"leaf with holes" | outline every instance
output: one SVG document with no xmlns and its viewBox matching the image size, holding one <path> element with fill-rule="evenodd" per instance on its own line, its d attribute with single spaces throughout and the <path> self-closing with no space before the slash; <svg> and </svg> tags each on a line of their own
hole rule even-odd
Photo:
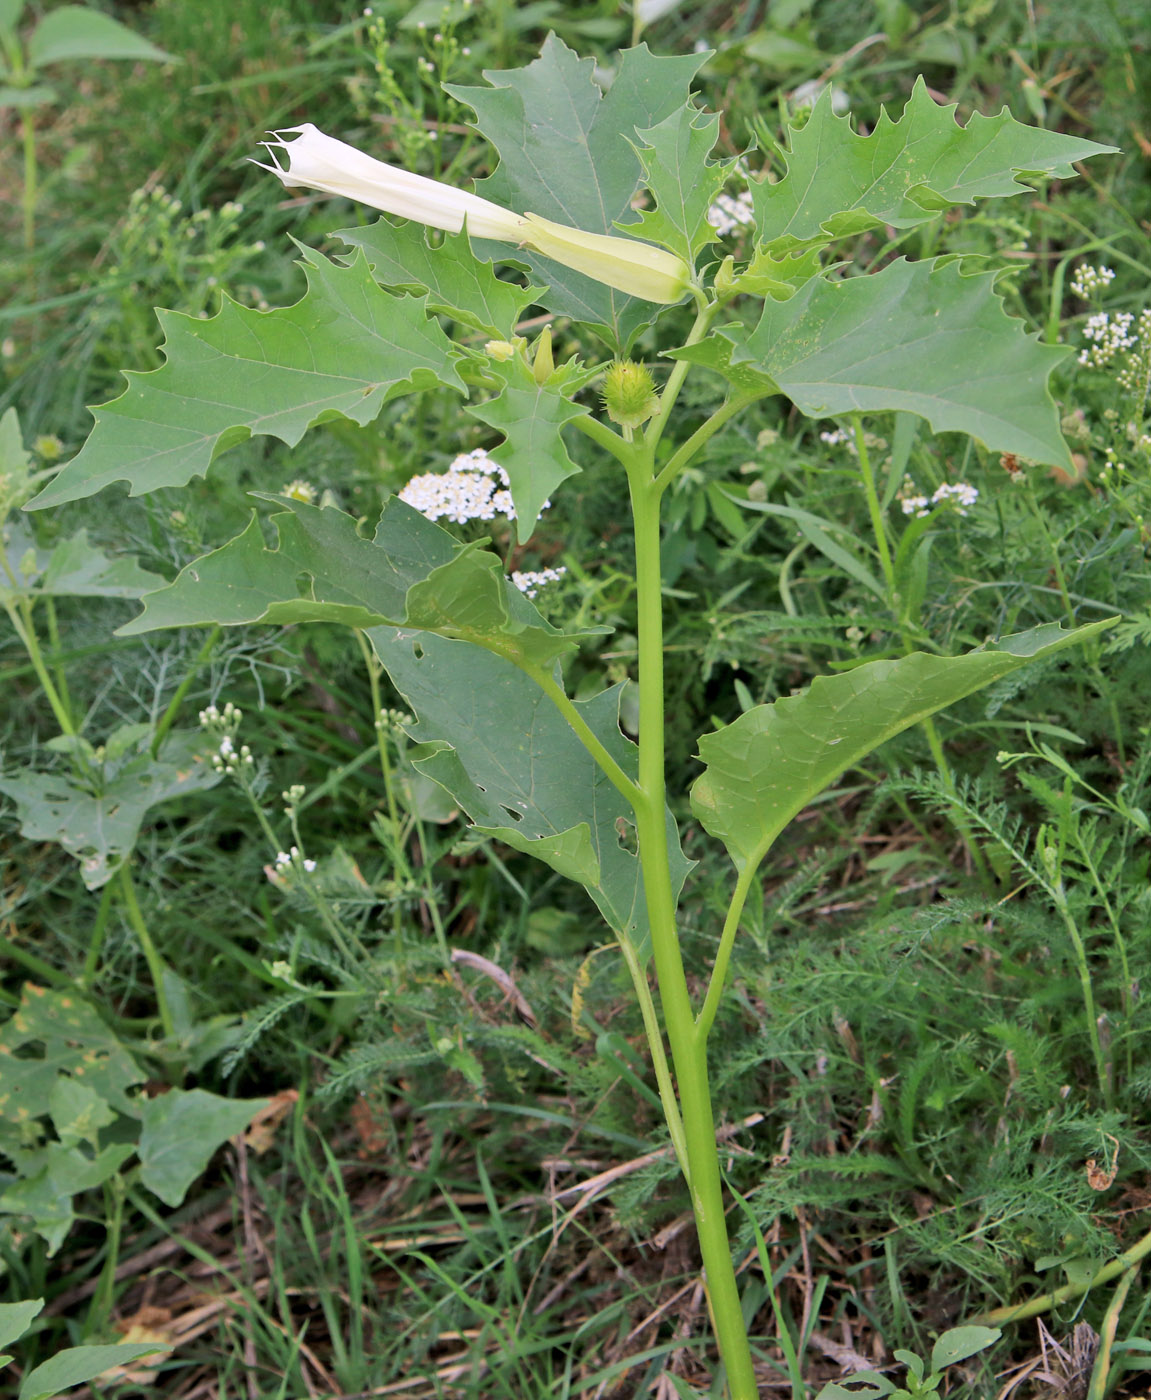
<svg viewBox="0 0 1151 1400">
<path fill-rule="evenodd" d="M 757 866 L 785 825 L 838 777 L 894 735 L 1034 660 L 1083 641 L 1111 624 L 1102 622 L 1067 631 L 1052 623 L 1006 638 L 963 656 L 946 658 L 917 652 L 897 660 L 870 662 L 840 675 L 816 678 L 806 692 L 751 709 L 730 725 L 699 739 L 700 756 L 707 768 L 691 788 L 691 806 L 696 817 L 710 834 L 723 842 L 738 870 Z"/>
<path fill-rule="evenodd" d="M 416 769 L 442 785 L 466 812 L 478 830 L 541 860 L 587 888 L 610 926 L 646 954 L 648 934 L 640 868 L 634 846 L 631 808 L 595 763 L 551 701 L 533 681 L 502 658 L 469 645 L 407 630 L 375 629 L 369 634 L 384 667 L 418 721 L 408 732 L 425 747 L 409 755 Z M 575 706 L 620 767 L 634 779 L 637 749 L 618 729 L 619 686 Z M 678 893 L 691 865 L 682 855 L 675 824 L 668 814 L 668 840 L 675 888 Z"/>
<path fill-rule="evenodd" d="M 277 534 L 276 548 L 266 548 L 260 522 L 254 515 L 246 531 L 223 547 L 186 566 L 172 584 L 144 598 L 145 613 L 119 630 L 122 636 L 168 627 L 219 624 L 330 622 L 362 628 L 401 623 L 469 641 L 525 662 L 544 665 L 575 646 L 580 637 L 600 634 L 601 628 L 564 634 L 546 621 L 504 574 L 501 559 L 478 544 L 461 546 L 453 536 L 395 497 L 389 499 L 372 540 L 360 536 L 355 518 L 332 507 L 320 508 L 288 498 L 253 493 L 287 508 L 271 517 Z"/>
<path fill-rule="evenodd" d="M 467 393 L 454 365 L 451 343 L 419 299 L 389 295 L 376 283 L 362 254 L 342 268 L 312 250 L 302 249 L 309 292 L 294 306 L 261 314 L 226 298 L 219 314 L 209 319 L 161 311 L 167 364 L 150 374 L 128 373 L 129 387 L 123 396 L 95 410 L 95 425 L 83 449 L 27 507 L 35 510 L 92 495 L 114 481 L 128 481 L 133 495 L 183 484 L 205 473 L 216 456 L 254 435 L 271 435 L 293 447 L 310 427 L 344 417 L 362 426 L 374 420 L 385 403 L 398 396 L 443 385 Z"/>
<path fill-rule="evenodd" d="M 149 809 L 174 797 L 214 786 L 221 779 L 203 753 L 204 739 L 197 731 L 170 732 L 159 759 L 152 758 L 146 739 L 117 760 L 107 759 L 102 772 L 96 773 L 88 784 L 72 773 L 47 773 L 28 770 L 0 779 L 0 792 L 15 801 L 22 834 L 28 839 L 57 842 L 79 861 L 84 883 L 89 890 L 99 889 L 113 877 L 132 850 Z"/>
</svg>

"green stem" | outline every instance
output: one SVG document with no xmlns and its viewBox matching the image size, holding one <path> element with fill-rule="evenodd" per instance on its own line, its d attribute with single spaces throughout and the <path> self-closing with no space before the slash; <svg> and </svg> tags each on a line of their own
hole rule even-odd
<svg viewBox="0 0 1151 1400">
<path fill-rule="evenodd" d="M 898 602 L 894 569 L 887 537 L 887 531 L 871 465 L 860 415 L 852 414 L 852 422 L 861 476 L 875 540 L 881 563 L 888 595 L 888 604 L 894 614 L 898 616 Z"/>
<path fill-rule="evenodd" d="M 663 1037 L 646 975 L 634 946 L 626 936 L 618 935 L 618 941 L 639 1002 L 659 1091 L 671 1140 L 684 1178 L 690 1184 L 690 1169 L 685 1136 L 674 1085 L 664 1050 Z"/>
<path fill-rule="evenodd" d="M 727 1233 L 708 1073 L 706 1037 L 698 1032 L 687 986 L 676 924 L 676 907 L 668 852 L 665 781 L 662 598 L 659 503 L 660 493 L 653 478 L 654 433 L 628 467 L 635 533 L 639 664 L 639 799 L 634 803 L 647 910 L 663 1014 L 681 1106 L 689 1187 L 704 1267 L 704 1277 L 713 1325 L 726 1371 L 731 1400 L 758 1400 L 758 1392 Z M 670 383 L 666 392 L 674 400 L 673 387 Z"/>
<path fill-rule="evenodd" d="M 0 932 L 0 954 L 6 955 L 19 964 L 35 977 L 52 986 L 64 989 L 74 989 L 74 979 L 4 935 Z"/>
<path fill-rule="evenodd" d="M 120 870 L 120 880 L 128 920 L 139 940 L 151 974 L 159 1014 L 165 1038 L 175 1040 L 176 1028 L 168 1003 L 164 986 L 163 974 L 165 969 L 143 917 L 128 864 L 124 863 Z"/>
<path fill-rule="evenodd" d="M 1086 1400 L 1104 1400 L 1111 1366 L 1112 1353 L 1120 1315 L 1130 1288 L 1138 1273 L 1138 1265 L 1133 1265 L 1124 1274 L 1107 1309 L 1100 1333 L 1099 1347 L 1092 1373 Z"/>
<path fill-rule="evenodd" d="M 644 445 L 650 455 L 650 461 L 654 464 L 655 450 L 671 416 L 677 397 L 690 367 L 690 361 L 680 359 L 675 362 L 660 398 L 660 406 L 644 432 Z M 689 346 L 702 340 L 709 330 L 712 321 L 721 308 L 719 302 L 701 307 L 684 346 Z"/>
<path fill-rule="evenodd" d="M 103 1188 L 106 1222 L 106 1250 L 105 1259 L 89 1311 L 87 1333 L 92 1334 L 101 1332 L 108 1326 L 115 1298 L 115 1276 L 119 1258 L 126 1189 L 124 1179 L 118 1173 Z"/>
<path fill-rule="evenodd" d="M 98 968 L 101 950 L 108 924 L 114 888 L 114 882 L 110 880 L 102 888 L 100 901 L 92 931 L 81 979 L 83 987 L 90 987 Z"/>
<path fill-rule="evenodd" d="M 578 709 L 551 674 L 542 666 L 524 665 L 520 668 L 536 682 L 561 713 L 596 763 L 628 803 L 634 808 L 642 798 L 641 789 L 623 770 L 581 716 Z"/>
<path fill-rule="evenodd" d="M 29 107 L 21 110 L 21 125 L 24 161 L 24 183 L 22 195 L 23 217 L 23 237 L 25 251 L 31 253 L 35 243 L 35 208 L 38 194 L 37 183 L 37 168 L 34 121 Z"/>
<path fill-rule="evenodd" d="M 380 680 L 381 664 L 364 632 L 357 627 L 354 632 L 368 675 L 375 735 L 389 818 L 392 849 L 390 853 L 405 881 L 410 880 L 411 874 L 402 837 L 398 810 L 393 788 L 391 765 L 384 721 Z M 402 914 L 398 899 L 392 910 L 392 929 L 398 952 L 402 933 Z"/>
<path fill-rule="evenodd" d="M 1075 952 L 1090 1039 L 1101 1092 L 1109 1108 L 1113 1102 L 1113 1093 L 1100 1038 L 1091 977 L 1084 944 L 1076 923 L 1071 913 L 1061 881 L 1057 883 L 1048 883 L 1047 887 L 1060 914 Z"/>
<path fill-rule="evenodd" d="M 24 647 L 62 733 L 73 737 L 77 732 L 68 708 L 57 691 L 45 664 L 32 618 L 32 608 L 28 600 L 21 597 L 14 602 L 8 597 L 4 597 L 4 606 L 12 625 Z"/>
<path fill-rule="evenodd" d="M 748 863 L 740 874 L 728 908 L 703 1006 L 696 1019 L 697 1032 L 706 1041 L 715 1018 L 726 977 L 732 949 L 744 906 L 755 877 L 758 865 L 757 861 Z"/>
<path fill-rule="evenodd" d="M 757 393 L 730 398 L 680 446 L 655 478 L 657 487 L 662 490 L 673 481 L 682 469 L 698 451 L 723 425 L 762 395 Z"/>
<path fill-rule="evenodd" d="M 1041 1314 L 1063 1303 L 1080 1296 L 1122 1274 L 1151 1254 L 1151 1233 L 1148 1233 L 1132 1247 L 1097 1271 L 1091 1278 L 1073 1282 L 1021 1304 L 1003 1306 L 971 1319 L 971 1325 L 998 1326 L 1024 1320 Z"/>
<path fill-rule="evenodd" d="M 177 689 L 156 727 L 151 746 L 152 757 L 156 758 L 165 739 L 176 719 L 180 708 L 194 682 L 200 667 L 208 661 L 221 635 L 222 628 L 216 624 L 201 648 L 188 673 Z"/>
</svg>

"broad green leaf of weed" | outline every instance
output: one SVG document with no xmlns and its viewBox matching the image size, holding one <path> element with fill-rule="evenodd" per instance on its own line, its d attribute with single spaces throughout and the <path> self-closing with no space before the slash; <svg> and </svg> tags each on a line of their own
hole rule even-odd
<svg viewBox="0 0 1151 1400">
<path fill-rule="evenodd" d="M 450 534 L 395 497 L 388 501 L 372 541 L 360 536 L 355 518 L 331 507 L 320 508 L 287 498 L 264 496 L 288 508 L 272 517 L 278 536 L 277 548 L 267 549 L 259 521 L 254 517 L 242 535 L 186 567 L 172 584 L 144 599 L 145 613 L 120 630 L 128 636 L 162 627 L 263 622 L 283 625 L 308 621 L 328 621 L 356 627 L 402 624 L 467 640 L 532 663 L 545 664 L 572 648 L 585 632 L 566 634 L 551 626 L 504 576 L 502 560 L 476 544 L 461 546 Z"/>
<path fill-rule="evenodd" d="M 632 221 L 631 204 L 640 183 L 641 167 L 632 144 L 637 130 L 654 127 L 684 105 L 704 56 L 655 57 L 644 44 L 623 52 L 606 94 L 594 81 L 595 60 L 581 58 L 551 34 L 537 59 L 521 69 L 486 72 L 491 88 L 446 85 L 449 94 L 475 109 L 479 131 L 493 144 L 501 160 L 493 175 L 477 184 L 477 193 L 519 213 L 531 213 L 597 234 L 619 233 L 616 224 Z M 522 259 L 549 289 L 539 300 L 549 309 L 589 324 L 621 351 L 658 309 L 537 255 L 525 252 Z"/>
<path fill-rule="evenodd" d="M 174 1089 L 143 1103 L 143 1125 L 138 1149 L 141 1165 L 141 1181 L 171 1208 L 179 1206 L 192 1182 L 205 1170 L 212 1155 L 228 1139 L 246 1128 L 256 1113 L 267 1105 L 268 1100 L 232 1100 L 197 1089 L 189 1091 Z"/>
<path fill-rule="evenodd" d="M 452 344 L 418 298 L 392 296 L 376 283 L 362 254 L 342 268 L 310 249 L 302 249 L 308 292 L 295 306 L 261 314 L 226 298 L 219 314 L 208 319 L 167 312 L 158 313 L 166 334 L 164 367 L 146 374 L 128 372 L 129 389 L 121 397 L 95 410 L 95 426 L 83 449 L 28 506 L 38 509 L 89 496 L 115 481 L 128 481 L 132 495 L 183 484 L 205 473 L 216 456 L 255 435 L 270 435 L 294 447 L 310 427 L 342 417 L 362 426 L 373 421 L 386 402 L 405 394 L 445 385 L 467 394 L 452 361 Z"/>
<path fill-rule="evenodd" d="M 1022 180 L 1074 176 L 1073 162 L 1116 149 L 1017 122 L 1005 108 L 993 118 L 974 114 L 962 129 L 954 119 L 955 105 L 944 107 L 933 101 L 921 76 L 899 120 L 893 120 L 883 110 L 873 133 L 863 137 L 852 131 L 849 118 L 834 115 L 831 88 L 824 90 L 803 127 L 790 130 L 786 175 L 775 183 L 751 182 L 759 244 L 784 245 L 823 243 L 882 225 L 904 230 L 929 221 L 948 208 L 982 199 L 1014 195 L 1028 188 Z"/>
<path fill-rule="evenodd" d="M 643 183 L 655 199 L 658 207 L 641 212 L 638 222 L 630 221 L 620 225 L 627 232 L 667 248 L 692 265 L 699 252 L 719 236 L 708 220 L 708 211 L 736 163 L 736 157 L 722 163 L 708 160 L 719 136 L 719 115 L 700 111 L 689 103 L 653 127 L 638 131 L 637 153 L 643 166 Z"/>
<path fill-rule="evenodd" d="M 911 262 L 900 259 L 874 275 L 836 280 L 814 277 L 785 302 L 766 301 L 760 322 L 748 335 L 734 325 L 719 329 L 697 346 L 680 348 L 669 354 L 714 368 L 742 392 L 769 392 L 771 383 L 807 415 L 818 418 L 860 412 L 910 411 L 926 419 L 934 430 L 967 432 L 992 450 L 1012 452 L 1039 462 L 1073 469 L 1046 380 L 1067 349 L 1039 344 L 1017 320 L 1008 316 L 993 289 L 994 274 L 965 275 L 956 263 Z"/>
<path fill-rule="evenodd" d="M 202 751 L 205 742 L 199 731 L 179 731 L 169 734 L 160 758 L 153 759 L 146 745 L 119 764 L 108 764 L 99 786 L 84 786 L 76 776 L 62 772 L 46 773 L 28 770 L 0 779 L 0 792 L 15 801 L 22 834 L 30 840 L 47 840 L 59 844 L 80 862 L 81 875 L 88 890 L 99 889 L 113 877 L 133 848 L 145 816 L 151 808 L 174 797 L 214 786 L 221 779 Z"/>
<path fill-rule="evenodd" d="M 87 1084 L 70 1076 L 61 1075 L 55 1080 L 48 1097 L 48 1110 L 60 1141 L 67 1148 L 84 1141 L 96 1147 L 100 1130 L 115 1121 L 117 1115 L 103 1097 Z"/>
<path fill-rule="evenodd" d="M 139 1109 L 125 1091 L 146 1078 L 135 1061 L 89 1005 L 76 997 L 25 983 L 19 1008 L 0 1029 L 0 1117 L 10 1120 L 29 1120 L 49 1110 L 53 1090 L 59 1076 L 70 1076 L 123 1113 L 138 1117 Z M 39 1057 L 16 1056 L 14 1052 L 36 1044 L 43 1050 Z"/>
<path fill-rule="evenodd" d="M 430 248 L 424 227 L 411 221 L 398 226 L 384 218 L 367 227 L 336 230 L 334 236 L 355 247 L 362 248 L 376 280 L 391 291 L 426 292 L 428 308 L 498 339 L 510 340 L 516 324 L 544 289 L 498 278 L 491 262 L 478 260 L 465 233 L 444 235 L 441 245 Z"/>
<path fill-rule="evenodd" d="M 79 596 L 136 599 L 164 584 L 163 577 L 142 569 L 134 557 L 112 558 L 89 542 L 87 530 L 83 528 L 48 551 L 38 549 L 31 533 L 21 521 L 14 521 L 5 530 L 4 545 L 13 575 L 23 581 L 28 591 L 40 596 Z"/>
<path fill-rule="evenodd" d="M 53 1400 L 60 1392 L 91 1381 L 114 1366 L 166 1349 L 162 1346 L 122 1343 L 117 1344 L 85 1346 L 69 1348 L 52 1357 L 26 1375 L 20 1387 L 16 1400 Z"/>
<path fill-rule="evenodd" d="M 76 1218 L 73 1206 L 73 1194 L 71 1190 L 57 1188 L 45 1166 L 32 1175 L 18 1179 L 0 1192 L 0 1214 L 20 1217 L 28 1221 L 31 1229 L 45 1241 L 49 1256 L 55 1254 L 71 1230 Z"/>
<path fill-rule="evenodd" d="M 611 928 L 647 953 L 647 924 L 639 861 L 626 839 L 632 823 L 631 810 L 539 687 L 507 660 L 472 646 L 419 633 L 378 629 L 369 633 L 381 661 L 419 722 L 408 731 L 424 748 L 408 754 L 417 770 L 439 782 L 465 811 L 478 830 L 541 860 L 588 889 Z M 619 686 L 575 705 L 586 722 L 626 774 L 636 774 L 636 748 L 618 729 Z M 668 836 L 673 878 L 678 893 L 690 867 L 679 847 L 678 834 L 669 813 Z"/>
<path fill-rule="evenodd" d="M 1002 1336 L 1002 1329 L 971 1325 L 951 1329 L 941 1334 L 933 1346 L 931 1358 L 931 1371 L 936 1372 L 941 1371 L 946 1367 L 967 1359 L 990 1346 Z"/>
<path fill-rule="evenodd" d="M 64 5 L 43 18 L 28 40 L 28 56 L 30 65 L 35 68 L 58 62 L 95 59 L 170 62 L 179 61 L 114 19 L 87 6 Z"/>
<path fill-rule="evenodd" d="M 45 1305 L 43 1299 L 36 1299 L 9 1304 L 0 1304 L 0 1348 L 6 1347 L 23 1336 Z M 0 1366 L 13 1359 L 9 1356 L 0 1356 Z"/>
<path fill-rule="evenodd" d="M 751 709 L 730 725 L 699 739 L 700 756 L 707 768 L 691 788 L 692 811 L 707 831 L 723 842 L 738 870 L 757 865 L 786 824 L 839 776 L 894 735 L 1031 661 L 1098 634 L 1110 623 L 1102 622 L 1065 632 L 1057 623 L 1044 625 L 956 658 L 915 653 L 897 660 L 870 662 L 837 676 L 816 678 L 806 692 Z"/>
<path fill-rule="evenodd" d="M 469 414 L 506 435 L 502 443 L 492 449 L 492 454 L 507 473 L 516 513 L 517 534 L 521 544 L 528 539 L 551 492 L 564 480 L 581 470 L 567 453 L 560 431 L 564 424 L 589 413 L 587 407 L 574 403 L 568 395 L 581 378 L 575 366 L 560 368 L 543 384 L 537 383 L 527 363 L 518 355 L 506 361 L 489 361 L 488 372 L 504 385 L 497 396 L 478 405 L 469 405 Z"/>
</svg>

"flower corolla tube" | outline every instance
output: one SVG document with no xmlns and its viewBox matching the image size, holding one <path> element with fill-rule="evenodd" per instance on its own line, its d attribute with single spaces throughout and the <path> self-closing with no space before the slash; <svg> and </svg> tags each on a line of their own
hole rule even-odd
<svg viewBox="0 0 1151 1400">
<path fill-rule="evenodd" d="M 675 254 L 629 238 L 597 234 L 565 226 L 531 213 L 519 215 L 481 197 L 375 159 L 309 124 L 273 133 L 275 141 L 264 143 L 274 163 L 253 162 L 277 176 L 288 187 L 304 187 L 357 201 L 388 213 L 456 234 L 466 225 L 469 235 L 523 246 L 607 285 L 641 299 L 667 304 L 678 301 L 690 286 L 691 268 Z M 280 152 L 286 152 L 287 166 L 280 165 Z"/>
</svg>

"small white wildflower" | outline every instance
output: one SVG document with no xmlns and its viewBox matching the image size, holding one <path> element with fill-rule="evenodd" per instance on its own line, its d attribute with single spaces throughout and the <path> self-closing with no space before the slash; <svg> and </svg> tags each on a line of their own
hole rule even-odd
<svg viewBox="0 0 1151 1400">
<path fill-rule="evenodd" d="M 1108 286 L 1114 280 L 1115 274 L 1114 270 L 1105 266 L 1093 267 L 1089 265 L 1082 265 L 1077 269 L 1071 284 L 1071 291 L 1082 300 L 1091 300 Z"/>
<path fill-rule="evenodd" d="M 854 441 L 854 435 L 845 430 L 839 428 L 832 430 L 827 430 L 820 432 L 819 437 L 822 442 L 831 446 L 849 443 Z"/>
<path fill-rule="evenodd" d="M 967 508 L 974 505 L 978 498 L 978 489 L 966 483 L 944 483 L 934 492 L 930 500 L 933 505 L 951 504 L 960 515 L 967 516 Z"/>
<path fill-rule="evenodd" d="M 1107 369 L 1120 351 L 1131 349 L 1136 343 L 1138 336 L 1132 329 L 1135 319 L 1130 312 L 1098 312 L 1088 317 L 1083 329 L 1083 335 L 1091 344 L 1083 349 L 1077 360 L 1082 365 L 1098 369 Z M 1144 320 L 1141 315 L 1140 329 Z"/>
<path fill-rule="evenodd" d="M 305 858 L 302 863 L 305 872 L 310 873 L 315 872 L 317 862 L 313 859 Z"/>
<path fill-rule="evenodd" d="M 754 222 L 751 191 L 745 190 L 736 196 L 720 193 L 707 212 L 707 220 L 721 237 L 727 236 Z"/>
<path fill-rule="evenodd" d="M 514 585 L 529 598 L 534 598 L 540 588 L 549 583 L 558 581 L 567 571 L 565 565 L 555 569 L 547 568 L 536 571 L 513 571 L 511 578 Z"/>
</svg>

